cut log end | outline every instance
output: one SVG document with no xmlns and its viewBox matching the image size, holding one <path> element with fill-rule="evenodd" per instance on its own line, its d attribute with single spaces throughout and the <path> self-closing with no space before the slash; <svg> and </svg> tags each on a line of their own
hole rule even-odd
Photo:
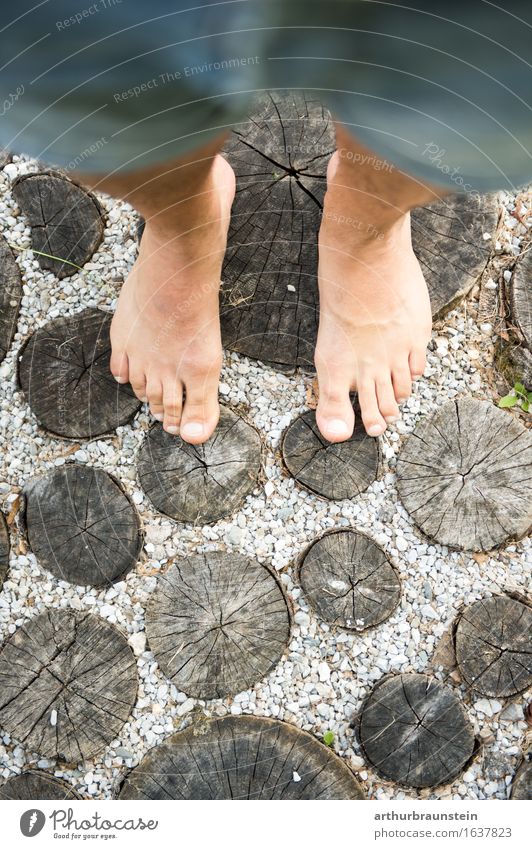
<svg viewBox="0 0 532 849">
<path fill-rule="evenodd" d="M 0 788 L 0 800 L 70 800 L 82 798 L 68 782 L 38 770 L 29 770 L 7 780 Z"/>
<path fill-rule="evenodd" d="M 4 237 L 0 235 L 0 362 L 4 359 L 13 341 L 16 331 L 22 295 L 22 286 L 20 269 L 10 248 Z"/>
<path fill-rule="evenodd" d="M 0 591 L 1 589 L 9 568 L 9 559 L 10 547 L 9 532 L 5 516 L 0 511 Z"/>
</svg>

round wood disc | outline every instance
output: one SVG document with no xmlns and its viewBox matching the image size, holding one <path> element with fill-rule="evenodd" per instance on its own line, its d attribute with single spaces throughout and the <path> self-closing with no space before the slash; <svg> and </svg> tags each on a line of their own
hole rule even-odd
<svg viewBox="0 0 532 849">
<path fill-rule="evenodd" d="M 40 564 L 58 578 L 74 584 L 101 587 L 121 579 L 135 564 L 142 548 L 142 535 L 140 531 L 140 519 L 135 508 L 118 483 L 104 471 L 76 464 L 68 464 L 30 482 L 25 488 L 25 520 L 29 544 Z"/>
<path fill-rule="evenodd" d="M 377 477 L 380 459 L 380 451 L 378 440 L 367 435 L 359 416 L 356 416 L 354 432 L 350 439 L 340 443 L 329 443 L 320 433 L 317 426 L 314 411 L 310 410 L 302 414 L 287 428 L 282 441 L 282 456 L 287 469 L 296 481 L 312 492 L 326 499 L 337 500 L 355 497 L 364 491 Z"/>
<path fill-rule="evenodd" d="M 512 278 L 510 290 L 510 305 L 512 322 L 516 327 L 527 349 L 532 352 L 532 244 L 528 249 L 516 265 Z"/>
<path fill-rule="evenodd" d="M 164 674 L 186 695 L 204 699 L 221 698 L 246 690 L 265 677 L 280 659 L 288 643 L 290 632 L 290 617 L 285 596 L 276 578 L 266 567 L 237 553 L 210 552 L 180 559 L 164 574 L 160 576 L 146 613 L 146 632 L 150 647 Z"/>
<path fill-rule="evenodd" d="M 433 416 L 422 419 L 404 444 L 397 461 L 397 487 L 403 504 L 424 534 L 444 545 L 469 550 L 488 550 L 513 538 L 521 538 L 532 525 L 532 502 L 529 489 L 530 474 L 532 467 L 532 435 L 511 415 L 488 402 L 465 398 L 460 398 L 444 404 Z"/>
<path fill-rule="evenodd" d="M 358 800 L 364 798 L 362 789 L 352 772 L 338 756 L 309 733 L 279 720 L 246 716 L 207 720 L 200 725 L 193 725 L 173 735 L 162 744 L 149 751 L 140 764 L 127 775 L 119 795 L 120 799 L 273 800 L 287 799 Z"/>
<path fill-rule="evenodd" d="M 460 301 L 470 290 L 485 268 L 491 255 L 491 242 L 483 239 L 484 233 L 494 233 L 498 219 L 498 205 L 495 196 L 460 193 L 440 202 L 414 210 L 411 219 L 413 248 L 421 266 L 429 290 L 433 318 L 440 318 Z"/>
<path fill-rule="evenodd" d="M 0 800 L 66 800 L 82 798 L 68 782 L 38 770 L 29 770 L 7 780 L 0 788 Z"/>
<path fill-rule="evenodd" d="M 88 308 L 73 316 L 54 319 L 33 333 L 24 345 L 19 358 L 19 383 L 33 412 L 41 425 L 51 433 L 71 439 L 90 438 L 109 432 L 131 420 L 141 406 L 129 384 L 118 384 L 110 371 L 111 346 L 109 333 L 112 316 L 100 310 Z"/>
<path fill-rule="evenodd" d="M 317 258 L 317 234 L 321 220 L 327 163 L 335 149 L 334 126 L 329 112 L 313 98 L 300 92 L 268 92 L 258 97 L 250 122 L 240 122 L 227 141 L 224 152 L 236 175 L 237 191 L 232 210 L 227 249 L 222 273 L 221 306 L 222 338 L 226 347 L 258 359 L 282 370 L 289 370 L 297 366 L 312 369 L 318 321 Z"/>
<path fill-rule="evenodd" d="M 510 798 L 513 800 L 526 800 L 530 801 L 532 798 L 532 760 L 524 760 L 516 772 L 513 779 L 512 784 Z"/>
<path fill-rule="evenodd" d="M 12 343 L 15 334 L 22 295 L 22 289 L 20 269 L 9 246 L 4 237 L 0 235 L 0 362 L 4 359 Z"/>
<path fill-rule="evenodd" d="M 42 268 L 52 271 L 59 278 L 71 276 L 90 259 L 102 240 L 104 229 L 103 215 L 100 205 L 93 195 L 64 176 L 53 172 L 23 175 L 14 181 L 12 189 L 15 200 L 26 217 L 31 229 L 32 248 L 37 251 L 36 258 Z"/>
<path fill-rule="evenodd" d="M 118 735 L 129 716 L 136 699 L 138 682 L 135 658 L 126 638 L 113 626 L 93 614 L 62 609 L 50 609 L 23 624 L 4 644 L 0 652 L 0 726 L 28 751 L 37 753 L 46 758 L 57 758 L 72 763 L 89 759 L 100 753 Z"/>
<path fill-rule="evenodd" d="M 331 624 L 358 631 L 377 625 L 386 620 L 393 612 L 400 600 L 401 586 L 398 574 L 381 548 L 364 534 L 347 529 L 329 532 L 311 544 L 304 556 L 299 571 L 300 582 L 306 597 L 321 619 Z"/>
<path fill-rule="evenodd" d="M 481 600 L 467 607 L 462 613 L 457 624 L 455 640 L 457 663 L 465 681 L 480 693 L 494 697 L 507 697 L 521 692 L 532 684 L 532 609 L 516 600 L 502 595 Z"/>
<path fill-rule="evenodd" d="M 0 589 L 1 589 L 9 568 L 9 559 L 10 547 L 9 532 L 6 520 L 4 514 L 0 512 Z"/>
<path fill-rule="evenodd" d="M 192 445 L 183 441 L 180 437 L 169 434 L 158 423 L 151 428 L 140 450 L 138 458 L 138 471 L 141 485 L 157 510 L 179 521 L 204 524 L 216 521 L 234 512 L 257 485 L 261 466 L 261 440 L 255 429 L 229 408 L 222 406 L 218 425 L 212 437 L 202 445 Z"/>
<path fill-rule="evenodd" d="M 474 733 L 464 709 L 450 688 L 422 674 L 387 675 L 377 683 L 365 701 L 361 711 L 359 729 L 360 743 L 368 759 L 379 774 L 400 784 L 418 788 L 430 787 L 449 782 L 459 773 L 474 751 Z"/>
</svg>

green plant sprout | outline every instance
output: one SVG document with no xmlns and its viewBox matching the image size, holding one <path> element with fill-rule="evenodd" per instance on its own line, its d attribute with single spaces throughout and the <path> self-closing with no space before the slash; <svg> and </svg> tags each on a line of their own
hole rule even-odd
<svg viewBox="0 0 532 849">
<path fill-rule="evenodd" d="M 332 747 L 334 743 L 335 737 L 334 733 L 330 730 L 323 735 L 323 741 L 327 746 Z"/>
<path fill-rule="evenodd" d="M 506 395 L 499 400 L 498 407 L 501 408 L 508 408 L 518 406 L 525 412 L 529 413 L 532 403 L 532 392 L 527 390 L 525 386 L 522 383 L 516 382 L 512 390 Z"/>
</svg>

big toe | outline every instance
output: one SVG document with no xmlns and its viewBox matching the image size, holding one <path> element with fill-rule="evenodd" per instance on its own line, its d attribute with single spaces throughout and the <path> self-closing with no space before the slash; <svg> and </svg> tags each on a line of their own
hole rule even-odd
<svg viewBox="0 0 532 849">
<path fill-rule="evenodd" d="M 323 437 L 330 442 L 341 442 L 350 438 L 354 428 L 354 413 L 349 394 L 349 388 L 347 384 L 340 388 L 327 387 L 322 389 L 320 385 L 320 394 L 316 414 L 316 423 Z"/>
</svg>

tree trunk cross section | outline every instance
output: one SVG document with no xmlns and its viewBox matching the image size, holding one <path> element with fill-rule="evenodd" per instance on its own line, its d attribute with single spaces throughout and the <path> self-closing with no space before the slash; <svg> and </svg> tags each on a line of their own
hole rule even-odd
<svg viewBox="0 0 532 849">
<path fill-rule="evenodd" d="M 92 256 L 102 240 L 104 229 L 103 215 L 100 205 L 92 194 L 65 177 L 53 172 L 24 175 L 15 180 L 12 190 L 18 205 L 26 217 L 31 229 L 32 248 L 41 252 L 36 258 L 42 268 L 52 271 L 60 279 L 75 274 Z"/>
<path fill-rule="evenodd" d="M 167 573 L 160 576 L 146 613 L 146 631 L 149 644 L 162 670 L 177 688 L 190 696 L 206 699 L 226 697 L 245 690 L 265 677 L 277 664 L 288 644 L 290 632 L 290 617 L 287 602 L 277 579 L 266 567 L 237 553 L 209 552 L 177 560 Z"/>
<path fill-rule="evenodd" d="M 422 419 L 408 438 L 400 452 L 397 464 L 397 482 L 399 495 L 405 507 L 416 523 L 426 535 L 442 544 L 467 550 L 489 550 L 511 539 L 523 537 L 532 525 L 532 502 L 530 498 L 530 475 L 532 468 L 532 434 L 508 413 L 495 407 L 489 402 L 466 398 L 460 398 L 444 404 L 433 416 Z"/>
<path fill-rule="evenodd" d="M 140 520 L 134 507 L 117 482 L 104 471 L 75 464 L 69 464 L 56 469 L 42 477 L 29 482 L 24 489 L 25 501 L 25 520 L 29 544 L 40 564 L 59 579 L 75 584 L 103 587 L 123 578 L 128 571 L 135 566 L 142 547 L 142 535 L 140 531 Z"/>
<path fill-rule="evenodd" d="M 4 514 L 0 512 L 0 591 L 6 577 L 9 567 L 9 559 L 10 547 L 9 532 L 6 520 Z"/>
<path fill-rule="evenodd" d="M 68 782 L 38 770 L 29 770 L 7 780 L 0 788 L 0 800 L 63 800 L 80 799 L 81 797 Z"/>
<path fill-rule="evenodd" d="M 341 759 L 309 733 L 279 720 L 245 716 L 209 720 L 200 728 L 192 726 L 171 736 L 161 745 L 150 751 L 138 766 L 129 773 L 120 792 L 120 799 L 272 800 L 315 800 L 319 799 L 358 800 L 363 798 L 362 789 L 351 771 Z"/>
<path fill-rule="evenodd" d="M 449 688 L 423 674 L 387 675 L 375 685 L 362 707 L 358 731 L 361 745 L 369 761 L 381 776 L 403 785 L 419 788 L 436 786 L 448 782 L 455 778 L 472 755 L 474 748 L 474 736 L 473 729 L 460 702 Z"/>
<path fill-rule="evenodd" d="M 522 692 L 532 684 L 532 609 L 516 600 L 509 597 L 498 596 L 481 600 L 466 608 L 458 620 L 455 637 L 456 658 L 460 670 L 466 682 L 477 691 L 485 695 L 495 697 L 506 697 Z"/>
<path fill-rule="evenodd" d="M 22 287 L 20 270 L 9 246 L 4 237 L 0 235 L 0 362 L 4 359 L 12 343 L 16 332 L 17 322 L 22 294 Z"/>
<path fill-rule="evenodd" d="M 18 373 L 20 385 L 33 412 L 41 425 L 52 434 L 73 439 L 90 438 L 107 433 L 130 421 L 141 407 L 129 384 L 118 384 L 110 371 L 111 346 L 109 333 L 112 315 L 97 309 L 88 308 L 73 316 L 54 319 L 33 333 L 21 350 Z"/>
<path fill-rule="evenodd" d="M 326 499 L 339 500 L 355 497 L 364 491 L 377 477 L 380 459 L 380 450 L 378 440 L 368 436 L 357 415 L 354 432 L 350 439 L 340 443 L 330 443 L 322 437 L 318 429 L 314 411 L 308 411 L 300 415 L 287 429 L 282 440 L 282 456 L 287 469 L 297 482 L 312 492 Z"/>
<path fill-rule="evenodd" d="M 385 621 L 393 612 L 400 600 L 401 587 L 398 575 L 382 549 L 368 537 L 361 533 L 348 530 L 340 530 L 327 533 L 319 539 L 313 542 L 304 555 L 299 571 L 300 582 L 306 597 L 321 619 L 331 624 L 352 630 L 361 631 Z"/>
<path fill-rule="evenodd" d="M 192 445 L 183 441 L 180 437 L 169 434 L 158 423 L 151 428 L 140 450 L 137 465 L 141 485 L 157 510 L 183 523 L 197 523 L 202 524 L 214 522 L 234 512 L 257 485 L 261 467 L 261 440 L 255 429 L 229 408 L 222 406 L 219 422 L 213 436 L 202 445 Z"/>
<path fill-rule="evenodd" d="M 137 696 L 138 680 L 135 658 L 126 638 L 116 628 L 95 615 L 75 611 L 50 609 L 24 623 L 4 644 L 0 651 L 0 726 L 29 752 L 36 752 L 45 758 L 58 759 L 71 763 L 87 760 L 101 753 L 118 734 L 129 717 Z"/>
<path fill-rule="evenodd" d="M 240 122 L 225 145 L 224 154 L 236 173 L 237 184 L 222 275 L 221 302 L 222 337 L 225 346 L 286 372 L 298 367 L 312 371 L 319 315 L 317 235 L 322 218 L 328 160 L 335 149 L 334 125 L 329 111 L 314 98 L 299 92 L 268 92 L 258 96 L 249 122 Z M 433 316 L 440 317 L 466 295 L 488 263 L 491 246 L 482 236 L 495 229 L 499 212 L 494 198 L 463 194 L 412 212 L 412 242 L 429 287 Z M 348 225 L 358 230 L 366 226 L 354 208 L 343 212 Z"/>
</svg>

